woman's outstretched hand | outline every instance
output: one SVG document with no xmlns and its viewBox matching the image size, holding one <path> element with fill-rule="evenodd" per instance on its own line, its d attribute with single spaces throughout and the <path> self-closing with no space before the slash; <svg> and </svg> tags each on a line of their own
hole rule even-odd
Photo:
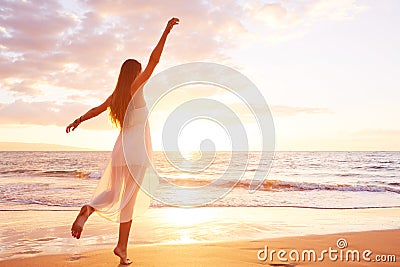
<svg viewBox="0 0 400 267">
<path fill-rule="evenodd" d="M 75 121 L 68 125 L 66 129 L 66 133 L 69 133 L 72 129 L 72 131 L 75 130 L 79 125 L 81 123 L 77 121 L 79 120 L 75 120 Z"/>
<path fill-rule="evenodd" d="M 177 18 L 173 18 L 169 20 L 165 30 L 168 34 L 173 27 L 174 26 L 178 24 L 179 24 L 179 19 Z"/>
</svg>

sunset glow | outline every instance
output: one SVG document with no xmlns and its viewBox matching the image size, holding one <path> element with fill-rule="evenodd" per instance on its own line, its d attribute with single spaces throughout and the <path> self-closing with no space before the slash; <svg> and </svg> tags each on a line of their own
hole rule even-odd
<svg viewBox="0 0 400 267">
<path fill-rule="evenodd" d="M 241 72 L 254 82 L 264 96 L 272 112 L 275 125 L 277 150 L 400 150 L 400 126 L 398 122 L 400 91 L 400 82 L 397 77 L 400 67 L 399 1 L 376 1 L 199 1 L 123 1 L 3 1 L 0 10 L 0 142 L 46 143 L 102 150 L 111 150 L 118 133 L 105 114 L 83 124 L 71 134 L 64 133 L 66 126 L 89 109 L 103 102 L 113 91 L 121 63 L 128 58 L 135 58 L 145 65 L 166 21 L 174 15 L 182 20 L 169 38 L 160 62 L 154 74 L 179 64 L 197 61 L 208 61 L 226 65 Z M 210 86 L 188 87 L 179 89 L 161 102 L 150 120 L 154 149 L 162 149 L 160 138 L 165 118 L 180 102 L 198 97 L 217 99 L 235 110 L 245 126 L 251 150 L 259 149 L 260 139 L 256 132 L 257 126 L 239 100 L 220 89 Z M 218 150 L 230 150 L 229 138 L 222 128 L 210 121 L 193 122 L 183 132 L 179 143 L 182 150 L 197 150 L 202 139 L 213 137 Z"/>
</svg>

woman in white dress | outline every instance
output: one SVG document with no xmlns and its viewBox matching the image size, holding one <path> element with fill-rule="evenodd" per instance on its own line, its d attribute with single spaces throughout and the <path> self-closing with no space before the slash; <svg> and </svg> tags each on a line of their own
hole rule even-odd
<svg viewBox="0 0 400 267">
<path fill-rule="evenodd" d="M 168 35 L 173 26 L 179 24 L 179 19 L 173 17 L 168 23 L 158 43 L 152 52 L 148 64 L 143 72 L 139 62 L 130 58 L 123 63 L 114 92 L 108 97 L 104 103 L 90 110 L 66 127 L 66 132 L 68 133 L 78 127 L 80 123 L 96 116 L 108 109 L 112 120 L 121 130 L 114 146 L 109 163 L 99 182 L 96 190 L 90 202 L 82 207 L 71 229 L 72 236 L 79 239 L 85 223 L 90 215 L 94 212 L 111 221 L 120 223 L 118 243 L 114 250 L 114 254 L 118 256 L 121 264 L 127 265 L 132 263 L 127 257 L 127 246 L 132 219 L 144 213 L 150 204 L 150 197 L 139 188 L 146 176 L 147 165 L 151 159 L 152 148 L 149 129 L 147 123 L 147 109 L 143 94 L 143 85 L 150 77 L 154 69 L 158 63 Z M 133 157 L 126 158 L 124 154 L 123 139 L 134 149 Z M 128 107 L 130 115 L 125 121 L 128 125 L 123 124 Z M 123 138 L 123 132 L 127 134 Z M 132 99 L 133 104 L 129 105 Z"/>
</svg>

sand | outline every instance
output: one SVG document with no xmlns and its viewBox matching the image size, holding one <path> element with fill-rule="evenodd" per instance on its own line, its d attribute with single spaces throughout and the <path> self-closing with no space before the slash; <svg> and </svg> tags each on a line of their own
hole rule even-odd
<svg viewBox="0 0 400 267">
<path fill-rule="evenodd" d="M 288 237 L 246 241 L 218 242 L 213 242 L 173 245 L 169 244 L 157 245 L 129 245 L 128 255 L 134 262 L 133 266 L 213 266 L 217 267 L 222 266 L 388 266 L 400 266 L 400 230 L 380 230 L 378 231 L 371 231 L 344 233 L 324 235 L 313 235 L 293 237 Z M 105 250 L 90 251 L 77 255 L 65 254 L 37 256 L 25 258 L 0 261 L 0 266 L 38 266 L 42 267 L 49 266 L 118 266 L 118 259 L 112 253 L 112 248 Z M 360 261 L 349 261 L 342 260 L 333 261 L 325 254 L 324 260 L 319 262 L 301 261 L 295 262 L 291 261 L 285 262 L 280 261 L 275 257 L 272 263 L 269 258 L 265 261 L 258 260 L 258 251 L 264 249 L 267 244 L 269 253 L 272 249 L 277 251 L 284 250 L 288 253 L 295 248 L 301 255 L 303 251 L 312 249 L 316 251 L 318 257 L 320 257 L 320 252 L 330 247 L 346 254 L 348 250 L 359 250 L 361 257 Z M 374 261 L 376 255 L 394 255 L 396 262 L 379 262 Z M 370 263 L 362 259 L 362 253 L 366 250 L 372 251 Z M 344 238 L 348 246 L 342 249 L 337 248 L 337 242 L 339 238 Z M 265 254 L 261 253 L 261 257 Z"/>
</svg>

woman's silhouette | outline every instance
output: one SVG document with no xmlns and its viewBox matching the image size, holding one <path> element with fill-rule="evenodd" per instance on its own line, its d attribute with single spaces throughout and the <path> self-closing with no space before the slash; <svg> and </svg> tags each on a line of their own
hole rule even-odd
<svg viewBox="0 0 400 267">
<path fill-rule="evenodd" d="M 127 257 L 127 246 L 132 220 L 136 215 L 141 214 L 147 209 L 150 203 L 140 197 L 141 192 L 137 182 L 142 181 L 146 170 L 146 160 L 144 155 L 151 153 L 151 143 L 149 131 L 147 124 L 147 109 L 143 94 L 143 85 L 150 77 L 154 69 L 158 63 L 168 35 L 173 26 L 179 24 L 179 19 L 173 17 L 168 23 L 158 43 L 152 52 L 148 64 L 143 72 L 139 62 L 130 58 L 123 63 L 114 92 L 100 105 L 92 109 L 77 119 L 66 128 L 67 133 L 77 128 L 80 123 L 96 116 L 108 109 L 112 120 L 120 129 L 120 133 L 114 146 L 109 163 L 90 202 L 82 207 L 71 229 L 72 236 L 79 239 L 85 223 L 90 215 L 95 211 L 101 216 L 113 221 L 120 223 L 118 243 L 114 250 L 114 254 L 120 258 L 120 263 L 126 265 L 132 263 Z M 128 106 L 132 109 L 133 119 L 128 121 L 133 130 L 129 130 L 130 134 L 123 138 L 130 138 L 129 142 L 135 149 L 134 159 L 125 159 L 122 144 L 122 131 L 124 120 Z M 134 105 L 128 105 L 132 99 Z M 134 129 L 138 126 L 142 131 Z"/>
</svg>

